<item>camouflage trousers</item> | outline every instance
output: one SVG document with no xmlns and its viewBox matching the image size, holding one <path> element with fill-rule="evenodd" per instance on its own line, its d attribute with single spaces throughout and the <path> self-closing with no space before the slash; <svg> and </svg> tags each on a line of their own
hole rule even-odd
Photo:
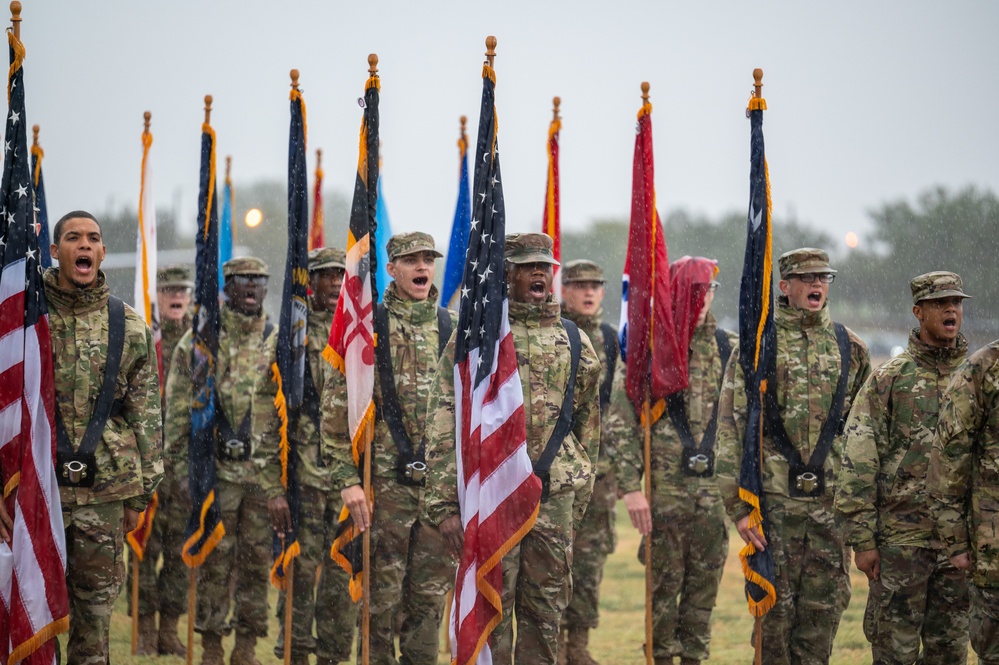
<svg viewBox="0 0 999 665">
<path fill-rule="evenodd" d="M 844 542 L 842 525 L 829 500 L 799 500 L 767 493 L 766 498 L 771 528 L 768 537 L 775 564 L 777 602 L 773 609 L 764 616 L 762 623 L 763 645 L 763 661 L 769 665 L 824 665 L 829 662 L 834 638 L 843 612 L 848 605 L 851 594 L 849 574 L 849 552 Z"/>
<path fill-rule="evenodd" d="M 421 518 L 421 488 L 403 485 L 392 479 L 375 477 L 373 481 L 374 503 L 371 536 L 370 663 L 375 664 L 395 665 L 395 616 L 400 613 L 403 619 L 399 633 L 399 645 L 402 663 L 432 665 L 437 663 L 440 631 L 447 591 L 453 586 L 456 563 L 447 550 L 439 531 Z"/>
<path fill-rule="evenodd" d="M 143 559 L 139 564 L 139 616 L 153 616 L 158 610 L 162 616 L 178 617 L 187 612 L 188 570 L 181 557 L 187 523 L 191 513 L 191 504 L 186 492 L 176 480 L 162 482 L 157 492 L 158 504 L 151 533 L 146 545 Z M 128 610 L 131 615 L 133 565 L 128 565 L 127 570 L 126 594 L 128 598 Z M 162 556 L 162 565 L 156 570 Z M 130 549 L 129 556 L 135 555 Z"/>
<path fill-rule="evenodd" d="M 939 550 L 918 547 L 882 546 L 880 550 L 880 577 L 871 583 L 864 620 L 865 635 L 872 645 L 873 662 L 882 665 L 912 665 L 918 661 L 921 665 L 950 665 L 967 661 L 968 631 L 968 586 L 964 572 L 956 570 Z"/>
<path fill-rule="evenodd" d="M 576 533 L 573 545 L 573 559 L 572 570 L 573 594 L 562 620 L 562 629 L 581 628 L 597 628 L 599 621 L 599 588 L 602 580 L 604 566 L 609 554 L 613 552 L 616 545 L 616 485 L 612 472 L 596 478 L 590 501 L 580 528 Z"/>
<path fill-rule="evenodd" d="M 980 665 L 999 665 L 999 589 L 993 588 L 980 587 L 974 584 L 969 584 L 970 608 L 969 619 L 970 642 L 979 659 Z"/>
<path fill-rule="evenodd" d="M 572 592 L 571 568 L 573 555 L 572 542 L 572 511 L 574 492 L 551 495 L 548 502 L 541 504 L 536 524 L 525 536 L 502 560 L 503 577 L 502 620 L 492 632 L 492 652 L 494 662 L 507 665 L 511 663 L 556 664 L 561 617 L 568 605 Z M 513 618 L 516 614 L 516 644 L 514 644 Z"/>
<path fill-rule="evenodd" d="M 109 662 L 109 633 L 113 606 L 120 592 L 125 575 L 124 556 L 124 507 L 121 501 L 91 505 L 62 505 L 62 511 L 65 528 L 67 555 L 67 581 L 70 621 L 66 661 L 67 665 L 104 665 Z"/>
<path fill-rule="evenodd" d="M 201 633 L 226 634 L 234 627 L 237 633 L 262 637 L 267 635 L 268 603 L 267 597 L 272 557 L 272 543 L 273 535 L 264 494 L 257 485 L 229 482 L 219 479 L 216 498 L 220 506 L 225 535 L 201 566 L 197 592 L 197 609 L 196 630 Z M 231 625 L 227 621 L 230 609 L 234 604 Z"/>
<path fill-rule="evenodd" d="M 301 552 L 295 560 L 293 577 L 292 640 L 292 656 L 304 658 L 310 653 L 316 653 L 318 658 L 338 662 L 349 661 L 357 619 L 358 607 L 349 596 L 349 578 L 346 572 L 330 558 L 330 552 L 341 505 L 340 496 L 316 488 L 300 486 L 301 507 L 299 515 L 298 540 Z M 277 616 L 282 626 L 285 614 L 285 594 L 279 596 Z M 283 655 L 283 628 L 274 653 Z M 320 578 L 317 585 L 316 576 L 321 566 Z"/>
<path fill-rule="evenodd" d="M 695 660 L 708 660 L 711 634 L 711 618 L 728 552 L 728 531 L 725 524 L 723 506 L 716 490 L 702 489 L 688 496 L 653 495 L 652 564 L 653 586 L 653 654 L 656 659 L 669 659 L 677 656 Z"/>
</svg>

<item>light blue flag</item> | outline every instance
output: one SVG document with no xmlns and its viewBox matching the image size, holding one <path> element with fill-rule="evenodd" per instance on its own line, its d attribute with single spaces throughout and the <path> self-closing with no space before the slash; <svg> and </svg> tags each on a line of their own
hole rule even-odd
<svg viewBox="0 0 999 665">
<path fill-rule="evenodd" d="M 376 279 L 377 299 L 379 303 L 390 280 L 386 266 L 389 261 L 387 253 L 387 243 L 392 234 L 391 224 L 382 190 L 382 182 L 379 176 L 377 187 L 376 226 L 375 240 L 377 249 L 377 264 Z"/>
<path fill-rule="evenodd" d="M 461 160 L 461 172 L 457 202 L 447 254 L 440 305 L 447 308 L 462 281 L 465 265 L 468 245 L 471 220 L 471 207 L 468 162 L 466 151 L 467 141 L 463 133 L 459 145 Z M 457 310 L 456 304 L 453 309 Z"/>
<path fill-rule="evenodd" d="M 233 257 L 232 211 L 232 188 L 231 181 L 227 178 L 224 185 L 223 202 L 219 231 L 219 250 L 218 273 L 218 283 L 221 291 L 224 280 L 222 272 L 224 263 Z"/>
</svg>

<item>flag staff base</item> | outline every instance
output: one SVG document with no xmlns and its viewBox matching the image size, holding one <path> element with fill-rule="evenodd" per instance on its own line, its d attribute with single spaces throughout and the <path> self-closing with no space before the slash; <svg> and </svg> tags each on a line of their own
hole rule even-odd
<svg viewBox="0 0 999 665">
<path fill-rule="evenodd" d="M 650 533 L 646 541 L 644 566 L 645 564 L 645 636 L 646 646 L 645 653 L 647 665 L 654 665 L 653 648 L 652 577 L 652 541 Z M 651 508 L 652 502 L 651 469 L 651 417 L 650 400 L 647 387 L 646 397 L 643 403 L 643 415 L 644 451 L 643 449 L 644 464 L 645 490 L 646 498 Z M 647 84 L 643 84 L 643 91 L 647 93 Z"/>
<path fill-rule="evenodd" d="M 295 561 L 293 557 L 286 567 L 284 572 L 286 585 L 285 594 L 284 639 L 284 665 L 290 665 L 292 656 L 292 640 L 294 573 Z"/>
<path fill-rule="evenodd" d="M 755 650 L 754 665 L 762 665 L 762 617 L 757 616 L 754 620 L 754 646 Z"/>
<path fill-rule="evenodd" d="M 197 568 L 191 568 L 189 574 L 188 603 L 187 651 L 186 658 L 186 665 L 193 665 L 194 645 L 194 630 L 196 619 L 196 600 L 197 578 Z"/>
<path fill-rule="evenodd" d="M 131 590 L 132 618 L 131 647 L 131 655 L 137 655 L 138 647 L 139 619 L 139 559 L 133 550 L 130 557 L 132 561 L 132 581 Z"/>
</svg>

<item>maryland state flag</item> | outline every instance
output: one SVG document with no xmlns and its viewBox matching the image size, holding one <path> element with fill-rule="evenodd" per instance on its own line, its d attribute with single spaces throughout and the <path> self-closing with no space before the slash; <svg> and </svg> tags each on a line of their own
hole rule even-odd
<svg viewBox="0 0 999 665">
<path fill-rule="evenodd" d="M 304 401 L 308 359 L 307 349 L 309 220 L 308 211 L 308 178 L 305 153 L 307 132 L 305 103 L 300 91 L 294 86 L 290 97 L 291 114 L 289 144 L 288 179 L 288 247 L 278 333 L 276 366 L 272 369 L 278 386 L 275 403 L 280 419 L 280 443 L 281 479 L 292 516 L 292 528 L 290 532 L 275 534 L 273 543 L 274 561 L 271 573 L 272 584 L 284 590 L 287 581 L 287 566 L 301 551 L 297 540 L 300 500 L 296 469 L 297 460 L 296 435 Z"/>
<path fill-rule="evenodd" d="M 751 145 L 750 199 L 747 226 L 747 238 L 740 294 L 739 321 L 740 364 L 744 374 L 747 400 L 747 420 L 744 434 L 739 496 L 751 507 L 750 528 L 760 527 L 765 537 L 769 538 L 769 524 L 766 513 L 761 473 L 761 456 L 763 417 L 763 401 L 768 370 L 775 361 L 776 341 L 772 303 L 772 274 L 773 270 L 770 185 L 764 147 L 763 124 L 764 98 L 754 96 L 750 101 Z M 750 614 L 762 618 L 776 603 L 774 563 L 770 549 L 759 552 L 750 541 L 739 552 L 746 581 L 745 587 Z"/>
<path fill-rule="evenodd" d="M 465 131 L 466 116 L 461 116 L 461 134 L 458 142 L 460 166 L 458 197 L 452 227 L 446 261 L 440 302 L 453 309 L 457 309 L 457 303 L 452 301 L 462 280 L 468 247 L 471 218 L 471 208 L 468 161 L 467 153 L 468 141 Z"/>
<path fill-rule="evenodd" d="M 688 385 L 687 364 L 680 352 L 673 320 L 669 265 L 662 223 L 657 211 L 654 187 L 654 164 L 651 119 L 652 104 L 646 101 L 639 112 L 633 167 L 633 190 L 628 249 L 624 271 L 622 320 L 625 324 L 621 333 L 626 363 L 626 392 L 637 413 L 642 414 L 645 400 L 652 405 L 651 422 L 655 423 L 665 410 L 665 396 L 683 389 Z"/>
<path fill-rule="evenodd" d="M 366 81 L 364 100 L 365 104 L 360 133 L 358 166 L 346 245 L 346 273 L 324 357 L 345 376 L 348 396 L 348 428 L 352 441 L 354 460 L 360 470 L 373 437 L 375 416 L 372 396 L 375 378 L 374 361 L 373 308 L 375 295 L 376 249 L 375 243 L 378 170 L 378 111 L 380 80 L 375 72 Z M 340 515 L 337 532 L 331 551 L 331 557 L 351 575 L 350 592 L 354 601 L 361 599 L 363 564 L 361 532 L 355 526 L 345 506 Z"/>
<path fill-rule="evenodd" d="M 215 402 L 218 343 L 220 324 L 218 272 L 218 245 L 219 235 L 216 186 L 215 132 L 206 121 L 202 129 L 198 224 L 196 240 L 196 273 L 191 366 L 192 392 L 191 414 L 192 424 L 189 445 L 189 485 L 192 496 L 193 511 L 187 526 L 187 540 L 183 546 L 182 557 L 189 567 L 199 567 L 225 534 L 220 507 L 215 499 L 217 486 L 215 460 L 217 423 Z"/>
<path fill-rule="evenodd" d="M 32 176 L 34 196 L 34 206 L 35 220 L 37 232 L 38 244 L 41 249 L 40 261 L 43 269 L 51 268 L 51 256 L 48 250 L 51 243 L 48 224 L 47 207 L 42 170 L 42 163 L 44 156 L 44 152 L 38 141 L 39 125 L 34 125 L 33 144 L 31 148 L 32 162 Z"/>
<path fill-rule="evenodd" d="M 324 173 L 321 167 L 322 150 L 317 148 L 316 155 L 315 182 L 314 187 L 312 220 L 308 238 L 308 246 L 309 250 L 325 247 L 324 234 L 324 217 L 322 191 L 322 182 L 324 177 Z"/>
<path fill-rule="evenodd" d="M 554 111 L 548 134 L 548 163 L 546 193 L 546 200 L 543 218 L 543 231 L 553 239 L 553 256 L 557 261 L 561 261 L 560 200 L 559 157 L 559 135 L 561 127 L 561 122 L 558 111 L 560 101 L 557 96 L 554 100 Z M 560 267 L 556 266 L 554 270 L 553 290 L 557 299 L 561 301 L 561 281 L 559 274 Z"/>
</svg>

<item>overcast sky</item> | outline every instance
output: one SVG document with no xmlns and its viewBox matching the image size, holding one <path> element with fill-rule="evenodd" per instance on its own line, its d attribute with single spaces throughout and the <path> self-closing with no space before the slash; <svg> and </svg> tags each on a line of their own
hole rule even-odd
<svg viewBox="0 0 999 665">
<path fill-rule="evenodd" d="M 466 113 L 474 146 L 485 36 L 497 35 L 497 107 L 509 231 L 540 230 L 546 174 L 546 139 L 553 95 L 562 96 L 562 221 L 565 228 L 581 228 L 595 218 L 628 216 L 635 121 L 643 79 L 651 83 L 658 206 L 663 213 L 678 207 L 713 217 L 748 206 L 749 124 L 744 113 L 754 67 L 764 68 L 765 132 L 776 216 L 792 215 L 835 236 L 842 251 L 844 233 L 869 229 L 867 210 L 888 199 L 911 198 L 929 185 L 999 187 L 999 42 L 999 2 L 953 0 L 687 2 L 608 0 L 468 2 L 220 1 L 22 0 L 28 125 L 40 123 L 50 218 L 76 208 L 104 211 L 109 203 L 137 205 L 143 111 L 153 112 L 155 200 L 166 207 L 179 196 L 183 216 L 195 219 L 203 95 L 212 93 L 220 163 L 231 153 L 235 182 L 286 178 L 289 68 L 299 68 L 307 106 L 310 170 L 317 146 L 323 148 L 327 183 L 347 194 L 352 190 L 368 52 L 380 55 L 383 186 L 394 230 L 428 230 L 446 247 L 456 197 L 458 117 Z"/>
</svg>

